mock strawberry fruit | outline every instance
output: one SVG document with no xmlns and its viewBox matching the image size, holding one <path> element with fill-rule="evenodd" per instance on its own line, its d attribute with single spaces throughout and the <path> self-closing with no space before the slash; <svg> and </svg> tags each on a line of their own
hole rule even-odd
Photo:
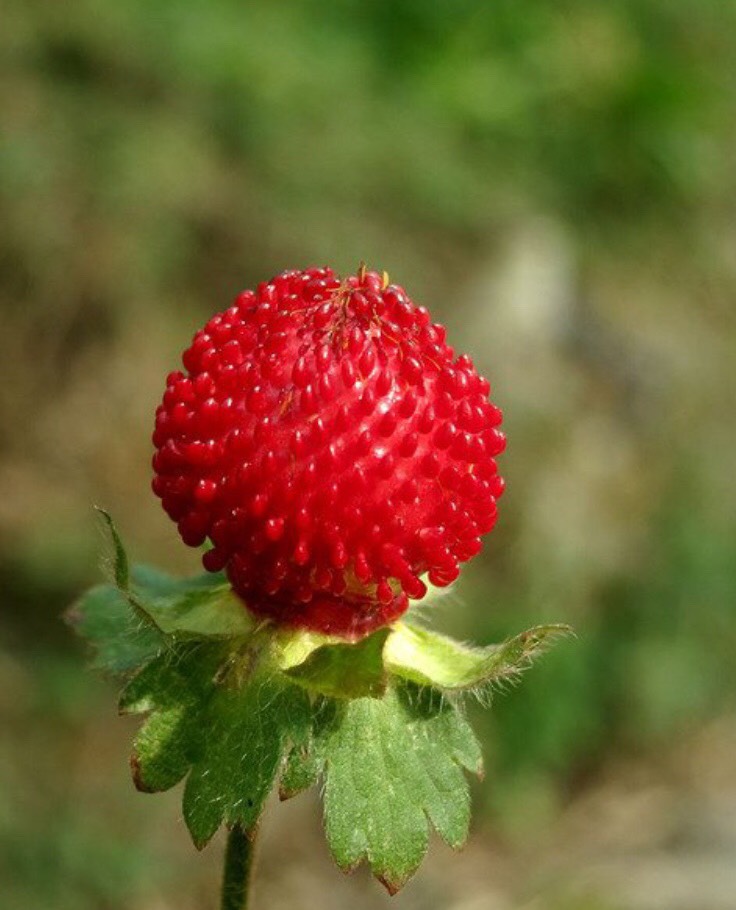
<svg viewBox="0 0 736 910">
<path fill-rule="evenodd" d="M 460 564 L 481 551 L 481 536 L 493 528 L 503 484 L 495 460 L 505 447 L 500 410 L 488 400 L 490 387 L 467 356 L 457 357 L 445 341 L 445 330 L 388 278 L 363 268 L 343 281 L 329 268 L 288 271 L 238 296 L 231 308 L 211 318 L 182 356 L 185 372 L 172 372 L 156 415 L 153 489 L 188 546 L 213 545 L 202 559 L 208 571 L 225 570 L 234 589 L 251 611 L 280 623 L 354 639 L 392 622 L 426 593 L 425 574 L 433 585 L 446 586 L 458 576 Z"/>
</svg>

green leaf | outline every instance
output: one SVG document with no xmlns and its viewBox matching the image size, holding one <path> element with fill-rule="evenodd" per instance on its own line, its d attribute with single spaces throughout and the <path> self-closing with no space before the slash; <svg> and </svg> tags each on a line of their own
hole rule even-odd
<svg viewBox="0 0 736 910">
<path fill-rule="evenodd" d="M 255 643 L 235 651 L 225 643 L 209 641 L 184 644 L 155 659 L 128 684 L 120 700 L 122 712 L 152 712 L 136 737 L 131 764 L 136 786 L 143 791 L 166 790 L 188 774 L 184 794 L 184 816 L 196 847 L 203 847 L 222 824 L 238 824 L 248 831 L 256 825 L 288 750 L 308 740 L 310 711 L 307 693 L 263 661 L 264 649 Z"/>
<path fill-rule="evenodd" d="M 306 738 L 309 725 L 309 702 L 305 692 L 298 686 L 286 684 L 281 674 L 264 674 L 254 678 L 250 684 L 238 689 L 221 687 L 205 716 L 207 734 L 204 752 L 193 768 L 186 784 L 183 804 L 184 816 L 195 844 L 200 847 L 206 844 L 223 821 L 229 825 L 238 824 L 247 831 L 256 825 L 289 746 Z"/>
<path fill-rule="evenodd" d="M 288 799 L 316 784 L 323 771 L 325 759 L 326 732 L 334 722 L 339 703 L 334 699 L 319 699 L 311 704 L 311 725 L 306 738 L 294 746 L 288 755 L 280 781 L 279 794 L 282 800 Z"/>
<path fill-rule="evenodd" d="M 382 629 L 356 643 L 330 644 L 322 646 L 311 652 L 303 662 L 286 670 L 288 676 L 307 689 L 318 694 L 340 698 L 354 698 L 364 696 L 381 696 L 386 688 L 386 673 L 383 661 L 383 651 L 390 629 Z"/>
<path fill-rule="evenodd" d="M 156 569 L 145 566 L 136 566 L 132 573 L 131 593 L 135 602 L 165 634 L 201 637 L 234 637 L 248 635 L 254 628 L 255 624 L 244 604 L 234 593 L 222 575 L 205 574 L 188 579 L 178 579 Z"/>
<path fill-rule="evenodd" d="M 222 573 L 202 573 L 198 575 L 181 578 L 173 576 L 161 569 L 144 564 L 135 564 L 131 570 L 131 576 L 132 586 L 138 597 L 144 600 L 155 600 L 159 598 L 166 598 L 192 590 L 204 590 L 223 587 L 227 584 L 226 576 Z"/>
<path fill-rule="evenodd" d="M 169 789 L 183 778 L 199 754 L 203 731 L 200 724 L 215 686 L 215 678 L 227 655 L 222 646 L 209 643 L 204 645 L 194 644 L 167 651 L 149 663 L 130 681 L 121 694 L 119 705 L 121 713 L 152 713 L 135 738 L 131 765 L 135 786 L 143 792 L 156 792 Z"/>
<path fill-rule="evenodd" d="M 428 849 L 428 820 L 449 845 L 458 849 L 467 837 L 470 815 L 469 790 L 462 767 L 478 772 L 482 764 L 476 739 L 460 710 L 438 694 L 413 687 L 389 688 L 382 699 L 362 698 L 341 702 L 335 720 L 325 735 L 325 827 L 330 848 L 339 866 L 349 871 L 365 860 L 390 893 L 396 893 L 414 872 Z"/>
<path fill-rule="evenodd" d="M 463 690 L 512 681 L 531 665 L 532 661 L 557 639 L 572 634 L 570 627 L 565 625 L 547 625 L 534 627 L 501 644 L 480 648 L 471 647 L 422 627 L 398 622 L 386 644 L 384 655 L 388 670 L 394 675 L 421 685 L 428 685 L 447 690 Z"/>
<path fill-rule="evenodd" d="M 155 626 L 141 617 L 133 608 L 124 593 L 112 585 L 100 585 L 91 589 L 75 602 L 65 615 L 66 621 L 88 641 L 94 651 L 93 666 L 98 669 L 115 674 L 122 674 L 132 671 L 147 662 L 164 647 L 164 638 Z"/>
</svg>

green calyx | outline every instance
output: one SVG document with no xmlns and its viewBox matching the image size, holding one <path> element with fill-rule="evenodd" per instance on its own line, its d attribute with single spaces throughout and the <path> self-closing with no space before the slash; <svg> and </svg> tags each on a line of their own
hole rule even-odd
<svg viewBox="0 0 736 910">
<path fill-rule="evenodd" d="M 462 695 L 514 679 L 548 643 L 571 630 L 563 626 L 541 626 L 488 648 L 472 648 L 418 625 L 400 622 L 353 643 L 255 621 L 231 592 L 223 576 L 209 575 L 181 581 L 148 567 L 129 568 L 124 549 L 110 517 L 103 512 L 114 544 L 113 582 L 90 589 L 70 610 L 66 618 L 93 647 L 94 666 L 126 680 L 120 698 L 120 712 L 147 715 L 134 741 L 131 765 L 136 788 L 148 792 L 167 790 L 184 779 L 183 814 L 195 845 L 202 849 L 222 824 L 253 830 L 274 785 L 286 799 L 315 784 L 323 783 L 325 832 L 337 864 L 347 872 L 365 861 L 392 894 L 415 872 L 426 851 L 431 825 L 453 849 L 464 844 L 471 815 L 466 771 L 482 773 L 481 750 L 464 714 Z"/>
</svg>

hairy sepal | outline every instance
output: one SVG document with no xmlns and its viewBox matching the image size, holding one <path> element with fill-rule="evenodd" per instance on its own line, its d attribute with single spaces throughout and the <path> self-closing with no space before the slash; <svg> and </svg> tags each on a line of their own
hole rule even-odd
<svg viewBox="0 0 736 910">
<path fill-rule="evenodd" d="M 571 627 L 561 624 L 552 624 L 533 627 L 501 643 L 483 647 L 470 646 L 421 626 L 399 622 L 385 645 L 384 658 L 388 672 L 404 680 L 450 692 L 486 692 L 504 684 L 516 682 L 524 671 L 557 640 L 572 634 Z"/>
</svg>

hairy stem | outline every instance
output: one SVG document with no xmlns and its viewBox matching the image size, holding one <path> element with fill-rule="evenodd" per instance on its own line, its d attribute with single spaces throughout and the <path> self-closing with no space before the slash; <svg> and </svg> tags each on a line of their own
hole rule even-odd
<svg viewBox="0 0 736 910">
<path fill-rule="evenodd" d="M 247 910 L 250 906 L 251 888 L 256 832 L 252 832 L 250 838 L 239 825 L 235 825 L 229 832 L 226 849 L 221 902 L 221 910 Z"/>
</svg>

